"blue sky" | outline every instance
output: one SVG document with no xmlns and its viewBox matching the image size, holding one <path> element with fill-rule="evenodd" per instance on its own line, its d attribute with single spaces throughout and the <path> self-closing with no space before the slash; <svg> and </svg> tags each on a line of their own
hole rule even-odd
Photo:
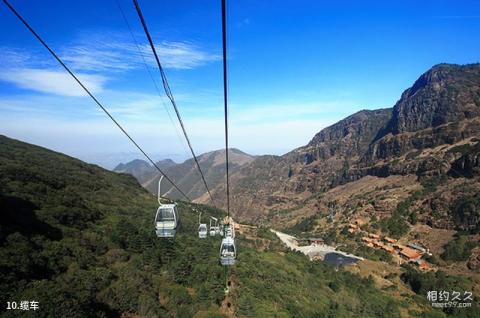
<svg viewBox="0 0 480 318">
<path fill-rule="evenodd" d="M 472 63 L 480 61 L 480 3 L 475 1 L 277 1 L 244 0 L 230 2 L 228 6 L 231 146 L 253 154 L 281 154 L 307 143 L 316 132 L 358 110 L 391 107 L 419 75 L 438 63 Z M 178 161 L 188 157 L 173 111 L 165 96 L 159 96 L 143 63 L 143 58 L 159 85 L 159 76 L 131 1 L 118 0 L 133 30 L 133 39 L 119 11 L 116 0 L 94 1 L 39 1 L 11 0 L 11 2 L 86 84 L 144 148 L 157 159 L 170 157 Z M 0 133 L 60 151 L 90 161 L 110 166 L 117 161 L 140 157 L 131 144 L 65 73 L 2 3 L 0 7 Z M 223 147 L 223 126 L 220 1 L 153 1 L 139 0 L 174 93 L 197 154 Z"/>
</svg>

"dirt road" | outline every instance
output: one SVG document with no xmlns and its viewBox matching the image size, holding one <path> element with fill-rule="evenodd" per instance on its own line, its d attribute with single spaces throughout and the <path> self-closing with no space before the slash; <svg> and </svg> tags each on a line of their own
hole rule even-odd
<svg viewBox="0 0 480 318">
<path fill-rule="evenodd" d="M 311 259 L 317 258 L 324 259 L 325 255 L 332 253 L 340 255 L 344 257 L 351 258 L 358 260 L 364 260 L 363 258 L 337 250 L 334 247 L 326 245 L 318 245 L 298 246 L 296 238 L 292 236 L 272 229 L 271 231 L 276 234 L 279 239 L 289 248 L 295 251 L 298 251 L 306 255 Z"/>
</svg>

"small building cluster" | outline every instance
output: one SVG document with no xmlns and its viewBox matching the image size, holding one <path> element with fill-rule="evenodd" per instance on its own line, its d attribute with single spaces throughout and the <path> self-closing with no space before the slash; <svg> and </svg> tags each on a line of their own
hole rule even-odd
<svg viewBox="0 0 480 318">
<path fill-rule="evenodd" d="M 356 219 L 355 223 L 348 225 L 348 233 L 363 233 L 362 241 L 367 247 L 383 250 L 393 255 L 399 256 L 399 258 L 405 262 L 416 264 L 421 270 L 430 270 L 431 268 L 429 264 L 423 258 L 424 255 L 429 254 L 429 252 L 426 248 L 414 243 L 408 243 L 406 246 L 401 244 L 395 239 L 385 236 L 381 237 L 380 235 L 373 233 L 368 233 L 360 229 L 361 223 L 363 223 Z"/>
<path fill-rule="evenodd" d="M 317 246 L 326 244 L 325 243 L 323 238 L 298 238 L 296 239 L 295 240 L 297 245 L 301 246 L 310 245 Z"/>
</svg>

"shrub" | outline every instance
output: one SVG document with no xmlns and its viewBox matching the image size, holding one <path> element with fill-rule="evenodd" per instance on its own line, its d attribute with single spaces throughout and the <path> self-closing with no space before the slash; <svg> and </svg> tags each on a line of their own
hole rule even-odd
<svg viewBox="0 0 480 318">
<path fill-rule="evenodd" d="M 474 242 L 469 241 L 467 236 L 462 236 L 457 237 L 445 246 L 445 251 L 441 254 L 441 258 L 447 261 L 465 261 L 470 257 L 471 251 L 476 245 Z"/>
</svg>

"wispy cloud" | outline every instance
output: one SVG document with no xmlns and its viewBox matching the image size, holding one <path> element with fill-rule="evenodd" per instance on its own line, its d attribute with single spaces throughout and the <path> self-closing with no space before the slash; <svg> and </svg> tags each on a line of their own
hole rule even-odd
<svg viewBox="0 0 480 318">
<path fill-rule="evenodd" d="M 31 55 L 24 50 L 21 50 L 16 48 L 4 47 L 0 47 L 0 51 L 2 52 L 0 55 L 0 65 L 1 65 L 5 67 L 5 65 L 18 65 L 16 66 L 24 65 L 31 59 Z"/>
<path fill-rule="evenodd" d="M 102 72 L 106 71 L 111 72 L 121 72 L 131 70 L 139 67 L 139 61 L 135 55 L 137 54 L 134 50 L 133 53 L 128 45 L 123 46 L 118 43 L 95 42 L 87 45 L 76 45 L 64 48 L 60 55 L 63 60 L 74 69 L 79 70 L 85 70 L 91 72 Z"/>
<path fill-rule="evenodd" d="M 24 48 L 11 47 L 5 46 L 0 46 L 0 70 L 6 70 L 16 68 L 50 68 L 56 66 L 55 61 L 50 58 L 47 58 L 46 51 L 42 49 L 32 49 L 28 50 Z"/>
<path fill-rule="evenodd" d="M 86 94 L 84 90 L 76 83 L 72 79 L 69 74 L 63 71 L 50 70 L 46 69 L 41 69 L 24 68 L 20 69 L 15 69 L 3 70 L 0 74 L 0 80 L 12 83 L 22 88 L 44 93 L 48 93 L 63 96 L 85 96 Z M 82 80 L 92 93 L 102 92 L 106 78 L 102 76 L 89 74 L 78 73 L 77 77 Z"/>
<path fill-rule="evenodd" d="M 105 33 L 91 36 L 88 39 L 81 37 L 67 45 L 61 46 L 58 50 L 60 57 L 75 71 L 78 76 L 92 92 L 97 93 L 103 91 L 107 82 L 117 77 L 119 73 L 142 68 L 144 61 L 152 67 L 157 67 L 150 48 L 146 43 L 140 43 L 138 48 L 129 36 L 119 33 Z M 13 84 L 21 88 L 43 93 L 53 94 L 63 96 L 84 96 L 85 94 L 79 86 L 63 70 L 55 69 L 56 65 L 44 50 L 29 51 L 13 47 L 1 47 L 0 66 L 0 80 Z M 160 58 L 164 67 L 174 69 L 192 69 L 220 59 L 218 54 L 210 53 L 193 43 L 185 41 L 163 41 L 157 47 Z"/>
<path fill-rule="evenodd" d="M 55 117 L 61 120 L 68 118 L 83 121 L 93 118 L 104 117 L 104 115 L 94 102 L 89 99 L 78 98 L 72 94 L 63 96 L 59 98 L 53 95 L 33 94 L 17 94 L 4 97 L 0 95 L 0 115 L 3 113 L 18 114 L 27 113 L 36 118 L 43 117 Z M 157 95 L 134 92 L 134 91 L 104 90 L 97 95 L 98 99 L 102 101 L 103 105 L 117 118 L 127 121 L 138 122 L 155 122 L 161 124 L 158 119 L 168 119 L 165 108 L 169 106 Z"/>
<path fill-rule="evenodd" d="M 212 62 L 220 60 L 221 56 L 218 54 L 209 53 L 202 50 L 192 43 L 184 42 L 171 42 L 163 41 L 158 48 L 159 54 L 163 59 L 167 68 L 186 69 L 190 69 Z"/>
<path fill-rule="evenodd" d="M 122 72 L 142 67 L 144 59 L 150 66 L 157 67 L 149 44 L 145 41 L 139 41 L 140 35 L 136 35 L 138 47 L 131 37 L 121 33 L 113 32 L 100 34 L 95 34 L 88 37 L 82 36 L 68 44 L 61 46 L 58 50 L 60 57 L 74 69 L 86 72 Z M 164 67 L 174 69 L 192 69 L 213 62 L 221 60 L 221 55 L 207 50 L 192 41 L 168 41 L 164 40 L 156 44 L 156 50 Z M 55 64 L 50 61 L 46 52 L 39 50 L 28 51 L 24 49 L 2 46 L 0 60 L 2 68 L 7 68 L 23 66 L 51 66 Z"/>
<path fill-rule="evenodd" d="M 70 63 L 76 69 L 92 71 L 108 71 L 119 72 L 134 69 L 141 67 L 145 60 L 150 66 L 157 67 L 149 44 L 145 41 L 139 41 L 140 35 L 135 36 L 138 46 L 133 39 L 122 34 L 114 33 L 110 34 L 98 34 L 87 39 L 81 39 L 69 46 L 62 48 L 61 56 L 66 61 Z M 165 68 L 178 69 L 192 69 L 221 59 L 220 55 L 215 53 L 209 52 L 194 43 L 187 41 L 163 41 L 156 44 L 156 49 L 162 63 Z"/>
</svg>

